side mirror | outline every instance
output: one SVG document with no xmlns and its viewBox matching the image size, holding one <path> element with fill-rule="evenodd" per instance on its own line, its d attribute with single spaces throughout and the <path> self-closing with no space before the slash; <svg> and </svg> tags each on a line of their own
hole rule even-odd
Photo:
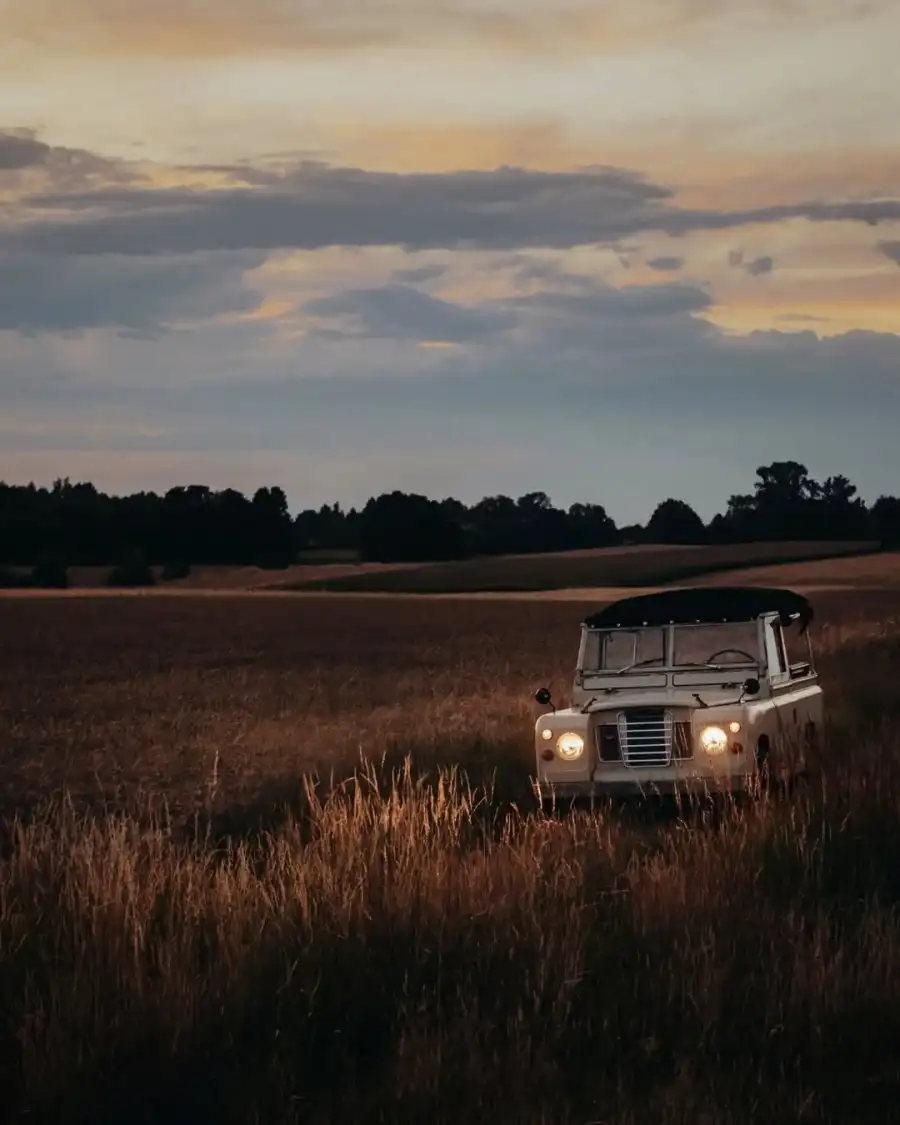
<svg viewBox="0 0 900 1125">
<path fill-rule="evenodd" d="M 542 687 L 535 692 L 534 698 L 539 705 L 546 706 L 551 704 L 552 696 L 550 691 L 547 687 Z"/>
<path fill-rule="evenodd" d="M 759 693 L 760 689 L 760 681 L 754 677 L 750 677 L 744 682 L 743 689 L 745 694 L 750 695 L 755 695 Z"/>
</svg>

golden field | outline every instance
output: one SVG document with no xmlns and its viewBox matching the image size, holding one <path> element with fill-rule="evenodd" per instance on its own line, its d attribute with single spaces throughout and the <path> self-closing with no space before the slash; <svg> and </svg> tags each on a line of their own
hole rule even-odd
<svg viewBox="0 0 900 1125">
<path fill-rule="evenodd" d="M 719 817 L 610 808 L 546 820 L 530 796 L 534 687 L 545 683 L 566 700 L 581 615 L 597 602 L 234 594 L 214 597 L 0 597 L 0 1081 L 9 1120 L 66 1122 L 445 1122 L 492 1117 L 506 1123 L 637 1123 L 886 1122 L 900 1098 L 900 732 L 900 581 L 891 588 L 824 591 L 813 596 L 829 726 L 818 766 L 804 791 Z"/>
<path fill-rule="evenodd" d="M 268 569 L 255 566 L 197 565 L 186 578 L 163 582 L 163 566 L 151 567 L 159 590 L 198 593 L 217 591 L 312 591 L 409 593 L 550 592 L 555 590 L 642 586 L 679 581 L 729 580 L 729 573 L 803 560 L 795 565 L 814 564 L 817 559 L 827 570 L 833 559 L 859 556 L 860 562 L 876 557 L 874 542 L 785 542 L 692 546 L 646 544 L 528 555 L 485 556 L 449 563 L 377 563 L 357 561 L 352 551 L 339 553 L 308 552 L 287 569 Z M 73 566 L 67 569 L 70 590 L 105 590 L 111 566 Z M 11 568 L 26 575 L 28 568 Z M 11 593 L 0 589 L 0 597 Z"/>
<path fill-rule="evenodd" d="M 286 589 L 320 588 L 338 592 L 445 593 L 485 591 L 537 591 L 573 588 L 633 587 L 680 582 L 753 566 L 845 556 L 857 556 L 876 547 L 871 543 L 799 541 L 692 546 L 650 545 L 527 555 L 486 556 L 451 562 L 425 564 L 418 566 L 385 566 L 368 570 L 292 577 L 278 584 Z"/>
<path fill-rule="evenodd" d="M 208 590 L 260 590 L 290 582 L 302 584 L 320 580 L 399 569 L 414 564 L 395 564 L 361 563 L 351 559 L 339 562 L 312 560 L 298 562 L 284 569 L 269 569 L 256 566 L 204 565 L 195 566 L 187 577 L 166 583 L 164 588 L 202 592 Z M 81 589 L 104 588 L 111 567 L 91 566 L 75 566 L 68 569 L 70 588 Z M 151 568 L 157 583 L 162 583 L 163 566 L 157 565 Z"/>
</svg>

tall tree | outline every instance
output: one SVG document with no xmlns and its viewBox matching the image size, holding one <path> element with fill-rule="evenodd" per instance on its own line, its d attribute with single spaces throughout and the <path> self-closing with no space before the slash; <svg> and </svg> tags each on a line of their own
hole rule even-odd
<svg viewBox="0 0 900 1125">
<path fill-rule="evenodd" d="M 870 514 L 870 533 L 885 546 L 894 548 L 900 547 L 900 498 L 886 495 L 882 495 L 873 504 Z"/>
<path fill-rule="evenodd" d="M 646 528 L 645 537 L 647 542 L 667 544 L 702 544 L 707 538 L 705 525 L 694 509 L 683 500 L 668 498 L 660 503 L 653 512 Z"/>
</svg>

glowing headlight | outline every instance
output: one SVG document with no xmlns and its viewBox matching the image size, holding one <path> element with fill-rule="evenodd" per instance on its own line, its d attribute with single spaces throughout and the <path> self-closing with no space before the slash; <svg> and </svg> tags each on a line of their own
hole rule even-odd
<svg viewBox="0 0 900 1125">
<path fill-rule="evenodd" d="M 716 726 L 710 726 L 703 729 L 700 735 L 700 742 L 701 746 L 706 753 L 715 755 L 724 753 L 727 749 L 728 739 L 726 732 L 720 727 Z"/>
<path fill-rule="evenodd" d="M 541 738 L 545 741 L 549 741 L 553 738 L 553 733 L 551 729 L 547 728 L 543 728 L 541 731 Z"/>
<path fill-rule="evenodd" d="M 728 730 L 733 734 L 737 734 L 742 730 L 740 721 L 731 721 L 728 725 Z"/>
<path fill-rule="evenodd" d="M 584 749 L 584 740 L 580 735 L 570 732 L 566 732 L 559 737 L 556 744 L 556 750 L 559 757 L 564 760 L 570 761 L 578 759 L 583 753 Z"/>
</svg>

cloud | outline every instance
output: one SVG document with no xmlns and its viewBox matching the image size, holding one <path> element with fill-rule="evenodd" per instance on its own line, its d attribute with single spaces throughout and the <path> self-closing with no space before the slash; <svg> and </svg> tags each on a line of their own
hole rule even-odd
<svg viewBox="0 0 900 1125">
<path fill-rule="evenodd" d="M 884 255 L 900 266 L 900 240 L 895 241 L 884 241 L 880 243 L 878 248 Z"/>
<path fill-rule="evenodd" d="M 172 333 L 156 343 L 95 337 L 50 349 L 46 338 L 13 342 L 0 338 L 0 476 L 41 477 L 94 474 L 77 450 L 110 450 L 104 473 L 114 474 L 116 450 L 166 450 L 167 480 L 225 479 L 249 462 L 265 464 L 269 483 L 281 483 L 295 507 L 337 500 L 347 505 L 412 480 L 440 459 L 429 493 L 477 499 L 487 493 L 545 488 L 558 504 L 587 499 L 605 503 L 621 523 L 644 517 L 659 498 L 659 480 L 674 480 L 689 501 L 711 514 L 734 492 L 745 491 L 758 463 L 792 456 L 808 464 L 815 476 L 845 470 L 869 499 L 890 488 L 900 469 L 894 419 L 900 406 L 900 338 L 863 332 L 823 341 L 810 332 L 727 336 L 683 308 L 702 306 L 703 294 L 680 290 L 676 298 L 659 288 L 598 295 L 593 301 L 570 292 L 514 299 L 519 326 L 472 349 L 454 348 L 407 369 L 383 343 L 348 339 L 332 345 L 308 336 L 281 353 L 267 347 L 233 357 L 217 332 Z M 134 452 L 128 481 L 145 488 L 157 478 Z M 409 462 L 403 472 L 379 458 L 385 449 L 402 449 Z M 477 464 L 470 450 L 504 450 L 503 463 Z M 484 301 L 471 310 L 493 316 L 496 304 Z M 319 357 L 331 354 L 334 365 L 322 370 Z M 271 451 L 291 451 L 282 460 Z"/>
<path fill-rule="evenodd" d="M 105 157 L 83 149 L 52 145 L 40 140 L 35 130 L 24 128 L 0 130 L 0 190 L 4 189 L 11 199 L 26 197 L 37 192 L 62 192 L 90 190 L 105 186 L 146 182 L 146 175 L 132 163 Z"/>
<path fill-rule="evenodd" d="M 750 276 L 756 276 L 771 273 L 774 267 L 774 258 L 768 255 L 758 257 L 749 261 L 745 261 L 743 250 L 730 250 L 728 254 L 728 265 L 734 269 L 741 269 Z"/>
<path fill-rule="evenodd" d="M 680 270 L 684 266 L 685 260 L 683 257 L 673 256 L 659 256 L 654 258 L 647 260 L 647 266 L 654 270 L 666 272 L 672 272 Z"/>
<path fill-rule="evenodd" d="M 230 252 L 149 258 L 106 256 L 85 257 L 31 254 L 0 254 L 0 330 L 65 332 L 108 327 L 151 336 L 179 324 L 257 308 L 262 296 L 244 284 L 245 272 L 262 264 L 263 256 L 253 252 Z"/>
<path fill-rule="evenodd" d="M 10 31 L 22 39 L 41 42 L 43 46 L 123 57 L 225 57 L 274 51 L 319 54 L 401 46 L 425 47 L 463 40 L 527 51 L 548 43 L 548 39 L 572 47 L 589 32 L 595 40 L 605 34 L 606 48 L 633 40 L 636 32 L 654 27 L 665 9 L 655 0 L 644 0 L 640 18 L 623 19 L 613 6 L 589 9 L 582 3 L 566 4 L 551 13 L 541 4 L 488 0 L 473 4 L 450 0 L 432 0 L 424 5 L 417 0 L 337 0 L 325 6 L 315 0 L 257 0 L 252 4 L 231 0 L 157 0 L 151 8 L 119 0 L 84 0 L 76 15 L 58 0 L 30 0 L 29 4 L 9 14 Z M 685 0 L 679 6 L 683 21 L 697 0 Z"/>
<path fill-rule="evenodd" d="M 749 262 L 744 265 L 745 272 L 752 276 L 756 276 L 772 272 L 774 264 L 774 259 L 770 256 L 761 256 Z"/>
<path fill-rule="evenodd" d="M 288 172 L 270 172 L 266 188 L 230 190 L 170 189 L 157 190 L 103 189 L 82 194 L 46 195 L 31 199 L 32 207 L 56 211 L 60 206 L 72 209 L 71 217 L 34 221 L 5 236 L 7 241 L 21 248 L 70 253 L 159 253 L 208 249 L 279 248 L 317 249 L 332 246 L 402 245 L 411 248 L 515 248 L 521 246 L 566 246 L 602 241 L 661 217 L 657 206 L 673 193 L 628 170 L 602 169 L 560 174 L 504 167 L 495 171 L 436 174 L 382 173 L 305 163 Z"/>
<path fill-rule="evenodd" d="M 829 323 L 830 318 L 826 317 L 803 313 L 789 312 L 775 315 L 775 320 L 784 323 Z"/>
<path fill-rule="evenodd" d="M 567 270 L 557 261 L 537 261 L 522 255 L 515 255 L 505 260 L 506 265 L 518 266 L 514 275 L 515 284 L 526 287 L 536 282 L 549 283 L 551 287 L 561 291 L 572 290 L 586 292 L 594 291 L 597 287 L 597 279 Z"/>
<path fill-rule="evenodd" d="M 0 171 L 16 171 L 43 163 L 50 152 L 50 146 L 37 140 L 34 134 L 28 130 L 5 131 L 0 130 Z"/>
<path fill-rule="evenodd" d="M 520 307 L 482 309 L 489 321 L 473 317 L 472 296 L 544 290 L 607 302 L 613 300 L 599 279 L 610 274 L 613 254 L 640 261 L 639 236 L 658 230 L 675 237 L 785 219 L 874 223 L 900 215 L 900 200 L 820 201 L 735 211 L 678 207 L 673 189 L 631 170 L 601 166 L 565 172 L 503 167 L 491 171 L 399 174 L 338 167 L 316 162 L 186 166 L 175 170 L 115 161 L 86 151 L 46 145 L 28 130 L 6 130 L 0 148 L 11 174 L 45 176 L 6 207 L 0 238 L 0 327 L 30 332 L 109 328 L 152 335 L 216 315 L 289 321 L 294 308 L 325 321 L 314 330 L 320 339 L 368 338 L 473 343 L 513 329 Z M 356 261 L 355 250 L 387 247 L 395 269 L 385 278 L 381 251 L 365 260 L 376 268 L 356 277 L 354 307 L 302 306 L 306 298 L 349 300 L 342 294 L 329 296 L 330 280 L 319 267 L 293 272 L 266 269 L 251 288 L 244 274 L 268 261 L 340 246 Z M 402 250 L 465 251 L 462 262 L 477 261 L 479 273 L 464 281 L 455 268 L 453 286 L 428 286 L 436 304 L 415 288 L 446 277 L 450 260 L 401 267 L 396 260 Z M 771 272 L 774 259 L 767 255 L 745 262 L 742 250 L 732 250 L 728 262 L 752 275 Z M 665 254 L 646 263 L 652 270 L 675 273 L 684 263 L 683 255 Z M 632 295 L 613 316 L 629 317 L 638 286 L 621 290 Z M 606 256 L 558 253 L 584 246 L 605 248 Z M 702 316 L 712 299 L 705 291 L 689 314 Z M 154 180 L 180 175 L 180 187 L 149 186 Z M 487 273 L 503 268 L 512 276 L 493 280 Z M 625 328 L 609 322 L 604 330 L 615 336 Z M 882 242 L 881 251 L 891 257 L 894 242 Z M 553 260 L 537 252 L 550 249 L 560 255 Z M 565 332 L 553 338 L 568 348 Z"/>
<path fill-rule="evenodd" d="M 423 283 L 440 278 L 447 272 L 448 268 L 447 264 L 432 264 L 419 267 L 399 270 L 395 271 L 393 276 L 395 280 L 402 283 L 417 284 Z"/>
<path fill-rule="evenodd" d="M 729 116 L 710 120 L 691 114 L 674 131 L 668 118 L 642 120 L 638 129 L 628 116 L 619 125 L 603 120 L 601 137 L 559 108 L 538 103 L 523 103 L 521 118 L 389 121 L 360 117 L 356 123 L 335 122 L 329 131 L 331 160 L 349 165 L 395 171 L 435 172 L 527 166 L 559 171 L 592 165 L 601 146 L 608 165 L 641 168 L 659 182 L 679 184 L 679 198 L 704 207 L 740 207 L 801 202 L 809 198 L 876 199 L 892 196 L 900 182 L 900 152 L 874 141 L 867 146 L 853 138 L 853 161 L 847 160 L 846 147 L 836 144 L 824 152 L 806 148 L 788 160 L 779 148 L 747 141 L 743 130 L 755 130 L 758 110 L 738 124 Z M 691 176 L 685 177 L 684 152 L 692 150 Z"/>
<path fill-rule="evenodd" d="M 561 310 L 570 315 L 574 313 L 591 317 L 603 316 L 652 318 L 689 315 L 707 310 L 713 303 L 709 293 L 697 286 L 677 283 L 616 288 L 595 283 L 590 295 L 576 295 L 550 290 L 533 296 L 514 299 L 509 303 L 517 307 L 548 310 Z"/>
<path fill-rule="evenodd" d="M 570 172 L 546 172 L 516 168 L 440 174 L 385 173 L 306 162 L 288 171 L 258 169 L 259 186 L 236 189 L 106 187 L 80 192 L 51 192 L 31 197 L 29 205 L 39 216 L 0 236 L 0 248 L 70 254 L 158 254 L 218 250 L 318 249 L 335 246 L 402 246 L 410 250 L 564 248 L 595 244 L 613 245 L 638 233 L 658 231 L 674 236 L 796 219 L 814 222 L 878 222 L 900 219 L 900 199 L 802 202 L 740 210 L 688 209 L 676 206 L 672 189 L 625 169 L 599 167 Z M 67 208 L 70 213 L 60 219 L 58 210 Z"/>
<path fill-rule="evenodd" d="M 75 8 L 58 0 L 30 0 L 5 13 L 7 33 L 25 43 L 59 50 L 126 57 L 227 57 L 274 51 L 319 54 L 376 48 L 441 46 L 458 41 L 521 52 L 614 52 L 630 45 L 682 37 L 697 27 L 740 12 L 742 0 L 635 0 L 627 6 L 608 0 L 598 3 L 575 0 L 551 4 L 533 0 L 429 0 L 334 0 L 326 6 L 316 0 L 220 0 L 155 0 L 154 5 L 137 5 L 126 0 L 84 0 Z M 757 9 L 781 22 L 823 22 L 848 15 L 844 0 L 819 0 L 813 13 L 789 0 L 758 0 Z"/>
<path fill-rule="evenodd" d="M 510 311 L 494 307 L 470 309 L 448 301 L 437 299 L 408 286 L 394 284 L 378 288 L 348 290 L 329 297 L 313 299 L 304 305 L 306 311 L 326 321 L 346 322 L 347 328 L 325 328 L 331 338 L 354 338 L 365 337 L 425 342 L 470 343 L 494 336 L 515 327 L 517 319 Z"/>
<path fill-rule="evenodd" d="M 536 291 L 481 299 L 465 304 L 438 298 L 394 282 L 378 287 L 357 287 L 306 302 L 302 309 L 322 323 L 310 334 L 332 341 L 387 340 L 410 343 L 440 342 L 464 345 L 487 344 L 496 354 L 506 348 L 507 354 L 550 355 L 578 352 L 589 356 L 598 346 L 632 355 L 660 347 L 674 347 L 681 341 L 710 332 L 711 326 L 696 317 L 712 307 L 712 298 L 705 289 L 684 284 L 638 285 L 618 288 L 584 276 L 568 274 L 554 262 L 534 262 L 514 273 L 512 281 L 518 286 L 523 271 L 530 279 L 548 282 Z"/>
<path fill-rule="evenodd" d="M 240 310 L 256 303 L 266 272 L 246 276 L 263 254 L 199 254 L 195 257 L 43 256 L 43 273 L 28 274 L 25 257 L 0 263 L 0 278 L 26 278 L 13 315 L 5 288 L 0 290 L 3 325 L 30 316 L 30 325 L 83 326 L 81 339 L 0 335 L 0 441 L 9 471 L 67 475 L 82 449 L 166 451 L 167 480 L 197 478 L 191 451 L 206 450 L 204 475 L 221 480 L 257 456 L 295 504 L 364 501 L 369 494 L 405 483 L 442 456 L 433 491 L 468 496 L 545 487 L 559 503 L 589 498 L 606 504 L 623 522 L 644 516 L 658 498 L 660 473 L 669 473 L 692 502 L 713 511 L 733 492 L 745 490 L 757 464 L 791 455 L 809 464 L 814 474 L 847 471 L 864 492 L 885 490 L 900 470 L 895 434 L 900 337 L 861 332 L 822 341 L 811 331 L 728 334 L 709 321 L 716 299 L 708 288 L 660 276 L 657 284 L 611 285 L 593 277 L 572 285 L 574 263 L 594 261 L 594 254 L 562 255 L 555 259 L 507 252 L 477 257 L 477 280 L 491 283 L 468 294 L 455 273 L 426 294 L 397 279 L 398 253 L 341 256 L 368 280 L 336 293 L 294 294 L 300 331 L 286 342 L 261 324 L 202 325 L 189 332 L 165 328 L 226 306 Z M 471 448 L 504 449 L 504 465 L 476 465 L 461 445 L 460 434 Z M 354 473 L 335 476 L 335 449 L 353 450 Z M 409 451 L 405 469 L 378 459 L 385 447 Z M 157 478 L 133 456 L 135 488 Z M 312 258 L 304 260 L 303 284 L 324 281 Z M 85 323 L 127 321 L 126 337 Z M 845 450 L 842 465 L 827 464 L 827 448 Z M 456 346 L 422 355 L 421 345 L 436 341 Z M 273 449 L 298 451 L 303 461 L 271 457 Z M 527 288 L 516 285 L 522 271 L 531 276 Z M 156 332 L 154 343 L 131 337 Z M 325 283 L 342 284 L 338 270 Z"/>
<path fill-rule="evenodd" d="M 703 346 L 703 341 L 714 338 L 718 332 L 702 316 L 713 304 L 710 294 L 700 287 L 683 284 L 628 286 L 620 288 L 595 283 L 591 291 L 581 293 L 550 289 L 530 295 L 492 302 L 493 306 L 516 314 L 521 320 L 517 336 L 520 352 L 514 363 L 524 369 L 536 363 L 549 363 L 555 370 L 557 361 L 566 356 L 569 362 L 580 365 L 591 372 L 601 354 L 605 371 L 618 377 L 631 370 L 632 375 L 653 356 L 676 353 Z"/>
</svg>

